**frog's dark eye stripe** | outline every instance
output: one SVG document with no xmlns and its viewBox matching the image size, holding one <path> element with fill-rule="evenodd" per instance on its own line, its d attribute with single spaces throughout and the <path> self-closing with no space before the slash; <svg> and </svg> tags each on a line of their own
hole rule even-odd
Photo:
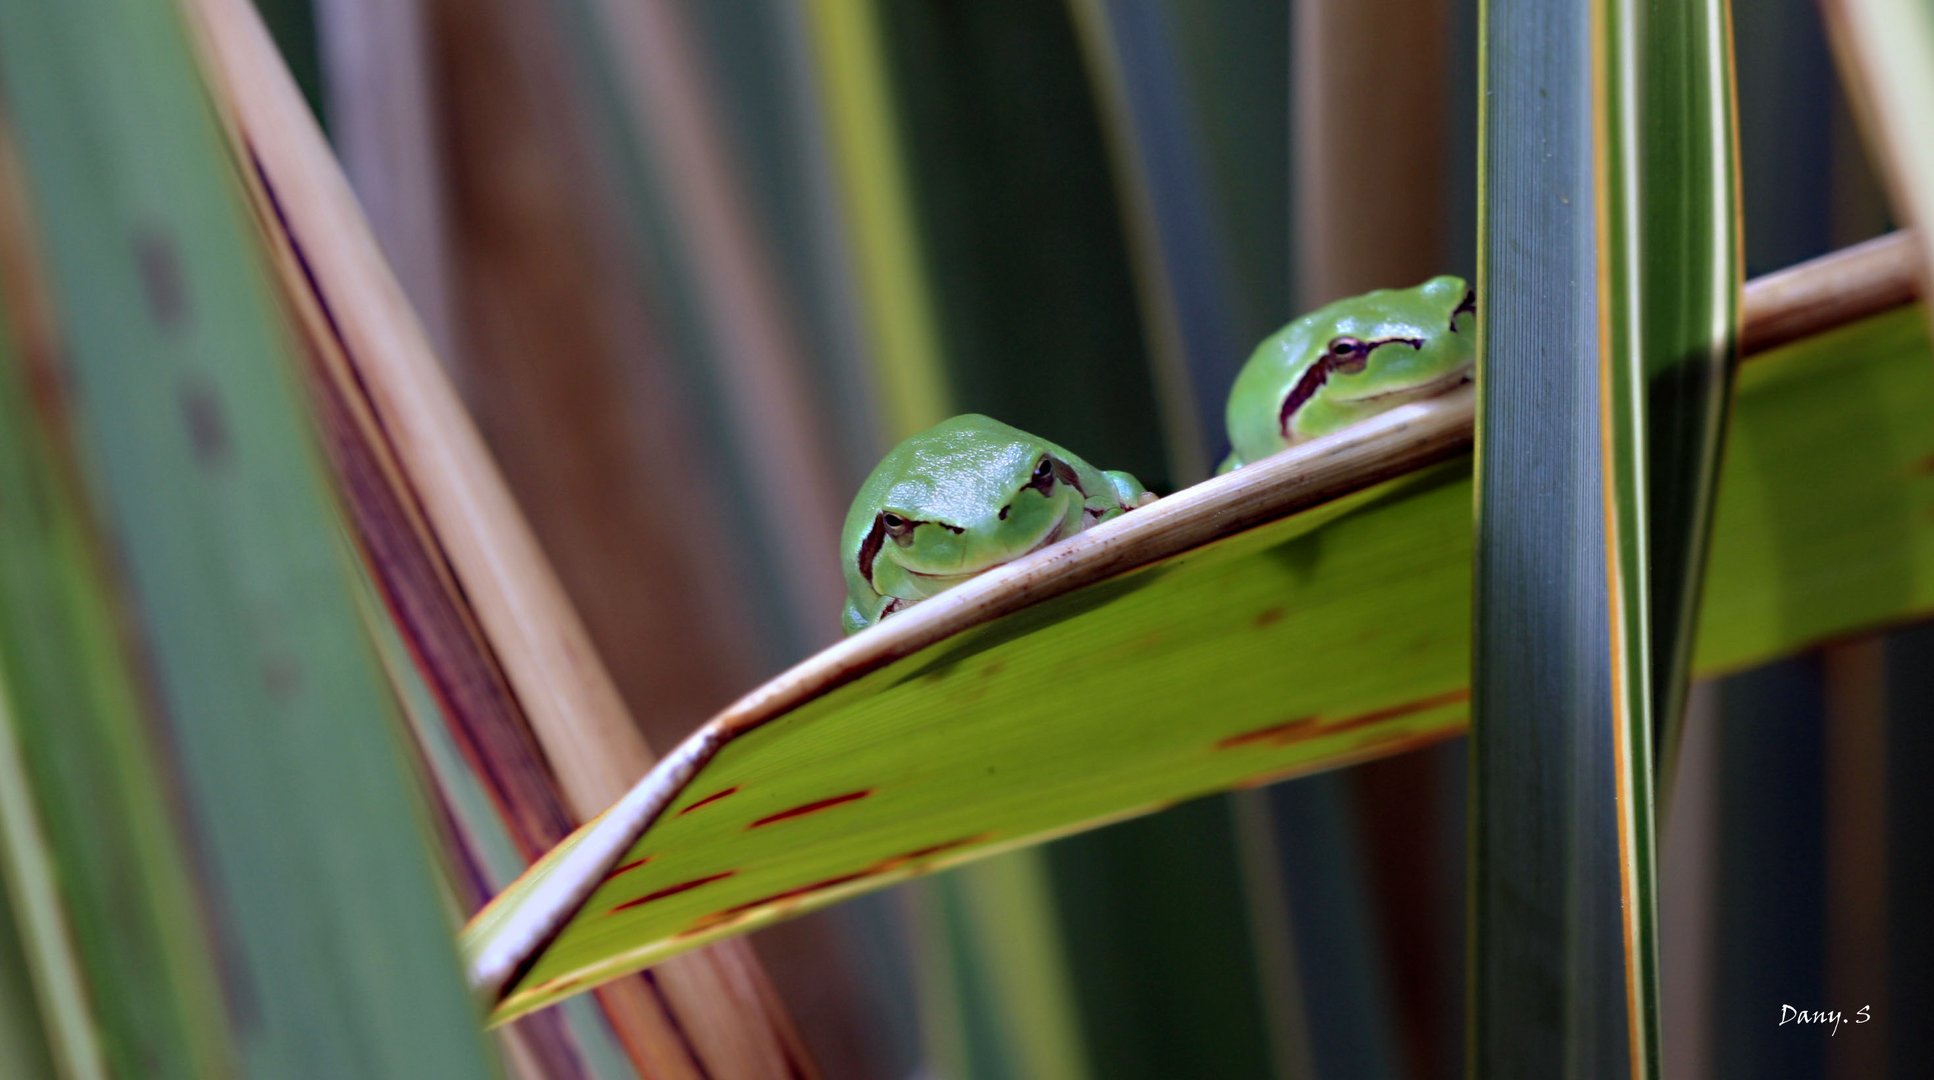
<svg viewBox="0 0 1934 1080">
<path fill-rule="evenodd" d="M 1475 292 L 1474 287 L 1468 289 L 1459 306 L 1450 315 L 1450 329 L 1453 333 L 1457 332 L 1456 321 L 1459 315 L 1468 313 L 1474 316 L 1477 314 Z"/>
<path fill-rule="evenodd" d="M 1294 414 L 1326 384 L 1333 372 L 1355 373 L 1366 368 L 1369 354 L 1383 345 L 1399 343 L 1421 350 L 1425 344 L 1422 338 L 1391 337 L 1366 341 L 1346 336 L 1332 339 L 1323 355 L 1306 369 L 1284 401 L 1279 411 L 1279 429 L 1285 438 L 1289 438 L 1289 427 Z"/>
<path fill-rule="evenodd" d="M 1054 483 L 1059 482 L 1074 488 L 1085 499 L 1086 493 L 1081 484 L 1078 475 L 1071 465 L 1051 455 L 1044 455 L 1038 462 L 1028 482 L 1024 485 L 1023 490 L 1032 489 L 1045 496 L 1051 494 Z"/>
<path fill-rule="evenodd" d="M 892 511 L 882 511 L 876 514 L 873 524 L 862 542 L 857 557 L 857 567 L 862 578 L 872 585 L 874 565 L 878 555 L 889 537 L 902 546 L 908 545 L 916 527 L 930 525 L 958 534 L 964 533 L 964 527 L 945 522 L 913 519 Z"/>
<path fill-rule="evenodd" d="M 883 545 L 886 534 L 883 519 L 884 515 L 876 515 L 874 523 L 861 543 L 857 557 L 857 567 L 860 575 L 869 585 L 873 585 L 873 571 L 875 561 Z"/>
<path fill-rule="evenodd" d="M 1087 495 L 1079 480 L 1079 476 L 1071 465 L 1058 459 L 1053 459 L 1054 476 L 1061 482 L 1075 489 L 1085 499 Z"/>
<path fill-rule="evenodd" d="M 1286 397 L 1279 411 L 1279 429 L 1286 439 L 1289 435 L 1289 427 L 1294 414 L 1327 382 L 1333 363 L 1331 355 L 1327 352 L 1306 370 Z"/>
</svg>

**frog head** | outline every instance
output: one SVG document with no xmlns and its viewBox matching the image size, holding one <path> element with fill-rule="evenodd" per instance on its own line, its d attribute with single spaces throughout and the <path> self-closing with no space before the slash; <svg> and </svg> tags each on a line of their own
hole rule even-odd
<svg viewBox="0 0 1934 1080">
<path fill-rule="evenodd" d="M 1084 529 L 1094 515 L 1087 508 L 1089 498 L 1107 489 L 1105 480 L 1083 461 L 1057 445 L 984 416 L 970 414 L 952 418 L 899 444 L 867 478 L 849 512 L 841 539 L 850 598 L 868 623 L 906 604 L 934 596 L 970 578 Z"/>
<path fill-rule="evenodd" d="M 1328 434 L 1400 404 L 1443 393 L 1470 380 L 1474 362 L 1476 297 L 1463 279 L 1445 274 L 1408 289 L 1379 290 L 1333 303 L 1296 319 L 1258 346 L 1236 380 L 1225 417 L 1237 461 L 1251 462 L 1299 442 Z"/>
</svg>

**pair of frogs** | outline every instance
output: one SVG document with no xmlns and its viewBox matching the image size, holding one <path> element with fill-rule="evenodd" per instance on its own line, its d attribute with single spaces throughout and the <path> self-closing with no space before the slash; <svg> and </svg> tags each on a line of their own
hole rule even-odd
<svg viewBox="0 0 1934 1080">
<path fill-rule="evenodd" d="M 848 596 L 843 622 L 848 635 L 975 576 L 1156 499 L 1132 474 L 1099 470 L 1058 445 L 983 416 L 967 413 L 909 438 L 888 454 L 861 487 L 845 521 L 841 542 Z M 1458 277 L 1439 276 L 1411 289 L 1377 291 L 1332 303 L 1292 322 L 1258 346 L 1234 382 L 1225 416 L 1232 452 L 1219 471 L 1225 472 L 1303 441 L 1329 434 L 1403 403 L 1439 394 L 1470 380 L 1474 361 L 1475 293 Z"/>
</svg>

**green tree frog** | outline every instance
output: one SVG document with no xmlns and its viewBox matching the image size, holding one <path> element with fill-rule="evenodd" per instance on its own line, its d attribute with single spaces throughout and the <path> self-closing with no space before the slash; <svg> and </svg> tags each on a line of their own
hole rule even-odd
<svg viewBox="0 0 1934 1080">
<path fill-rule="evenodd" d="M 842 625 L 849 635 L 964 581 L 1153 500 L 1155 496 L 1128 472 L 1098 470 L 1062 447 L 980 414 L 959 415 L 907 439 L 891 451 L 862 485 L 846 517 L 841 545 L 848 596 Z"/>
<path fill-rule="evenodd" d="M 1218 471 L 1225 472 L 1301 442 L 1334 432 L 1398 405 L 1440 394 L 1470 381 L 1474 362 L 1475 295 L 1463 279 L 1445 274 L 1408 289 L 1379 290 L 1337 301 L 1295 320 L 1260 344 L 1236 378 L 1226 409 L 1226 426 L 1233 450 Z"/>
</svg>

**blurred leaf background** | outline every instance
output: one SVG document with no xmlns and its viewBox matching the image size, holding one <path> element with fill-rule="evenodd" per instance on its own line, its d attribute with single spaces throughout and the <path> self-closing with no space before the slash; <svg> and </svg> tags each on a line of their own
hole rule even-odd
<svg viewBox="0 0 1934 1080">
<path fill-rule="evenodd" d="M 1202 478 L 1222 452 L 1221 401 L 1249 346 L 1296 313 L 1353 291 L 1475 270 L 1477 12 L 1472 0 L 1073 0 L 1024 4 L 874 0 L 258 0 L 296 79 L 312 102 L 402 283 L 647 739 L 666 748 L 738 693 L 838 636 L 837 522 L 859 480 L 893 441 L 955 411 L 986 411 L 1168 491 Z M 1194 803 L 834 908 L 754 935 L 752 943 L 818 1069 L 831 1077 L 1458 1076 L 1463 1064 L 1466 762 L 1455 744 L 1326 776 Z M 1929 834 L 1934 641 L 1920 628 L 1837 646 L 1699 689 L 1690 712 L 1661 847 L 1665 1067 L 1673 1076 L 1909 1076 L 1934 1054 L 1934 936 L 1914 919 L 1934 889 Z M 1893 224 L 1846 105 L 1813 4 L 1768 0 L 1736 25 L 1745 269 L 1757 275 L 1877 234 Z M 104 700 L 69 704 L 139 763 L 147 664 L 104 596 L 121 574 L 80 515 L 61 612 Z M 582 1000 L 513 1040 L 506 1061 L 520 1075 L 629 1075 L 621 1024 Z M 446 817 L 473 823 L 493 816 L 433 720 L 414 723 Z M 41 1006 L 0 976 L 0 1053 L 58 1060 L 72 1048 L 35 1043 Z M 1807 1008 L 1874 1006 L 1879 1026 L 1823 1041 L 1770 1022 L 1786 1001 Z M 155 1052 L 189 1076 L 232 1051 L 194 1015 L 168 1025 Z M 111 836 L 180 903 L 181 836 Z M 190 1013 L 234 973 L 192 952 L 161 966 Z M 470 838 L 471 877 L 500 888 L 528 853 L 442 821 Z M 41 455 L 19 380 L 0 388 L 8 453 Z M 166 952 L 168 920 L 196 916 L 163 905 L 112 948 Z M 182 797 L 139 766 L 114 789 L 132 803 Z M 24 355 L 35 339 L 15 268 L 6 339 Z M 31 120 L 17 44 L 4 108 L 14 126 Z M 436 710 L 405 674 L 399 710 L 415 722 Z M 52 851 L 85 862 L 42 795 Z M 47 208 L 31 199 L 37 240 L 58 244 Z M 33 899 L 0 877 L 14 926 Z M 401 643 L 380 641 L 392 673 L 410 671 Z M 16 971 L 12 939 L 0 934 L 0 972 Z M 396 829 L 398 850 L 437 834 Z M 9 665 L 8 700 L 32 700 Z M 78 515 L 59 491 L 38 507 Z M 88 949 L 85 909 L 67 932 Z"/>
</svg>

